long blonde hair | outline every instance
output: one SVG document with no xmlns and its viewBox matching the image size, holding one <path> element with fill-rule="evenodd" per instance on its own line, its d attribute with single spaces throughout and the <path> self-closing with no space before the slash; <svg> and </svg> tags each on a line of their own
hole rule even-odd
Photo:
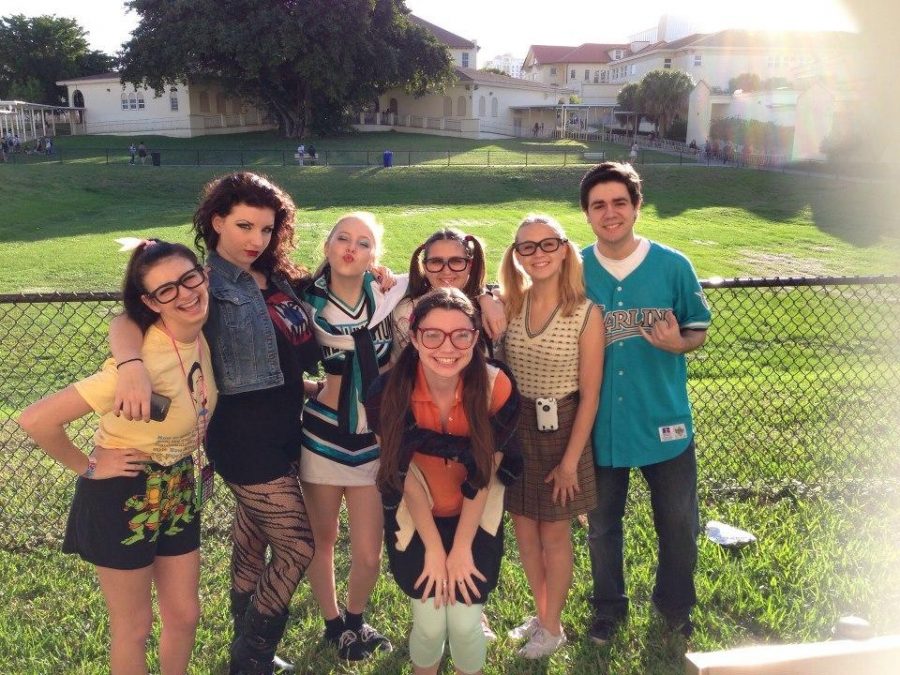
<svg viewBox="0 0 900 675">
<path fill-rule="evenodd" d="M 561 239 L 568 240 L 562 245 L 567 248 L 568 253 L 563 261 L 559 281 L 561 312 L 562 316 L 571 316 L 586 298 L 583 274 L 583 266 L 580 252 L 573 242 L 569 241 L 560 223 L 553 217 L 543 214 L 527 214 L 518 226 L 514 240 L 505 250 L 500 267 L 500 286 L 505 305 L 505 311 L 508 321 L 517 316 L 523 311 L 525 300 L 531 288 L 532 282 L 515 257 L 515 246 L 518 235 L 522 228 L 528 225 L 539 223 L 546 225 Z"/>
</svg>

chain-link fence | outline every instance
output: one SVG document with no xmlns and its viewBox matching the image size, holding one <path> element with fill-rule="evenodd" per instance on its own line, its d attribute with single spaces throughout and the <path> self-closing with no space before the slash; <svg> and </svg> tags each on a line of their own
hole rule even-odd
<svg viewBox="0 0 900 675">
<path fill-rule="evenodd" d="M 756 499 L 801 498 L 810 491 L 844 496 L 895 488 L 900 480 L 898 383 L 900 379 L 900 278 L 877 278 L 741 280 L 704 284 L 715 318 L 706 346 L 689 357 L 689 384 L 695 415 L 702 491 L 709 500 L 724 496 Z M 74 485 L 74 476 L 43 454 L 17 427 L 16 416 L 28 403 L 95 371 L 107 355 L 106 326 L 119 307 L 117 294 L 0 295 L 0 548 L 12 549 L 59 541 Z M 229 525 L 230 497 L 220 488 L 214 506 L 204 518 L 206 532 L 224 532 Z M 69 427 L 78 445 L 88 446 L 95 419 L 84 419 Z"/>
<path fill-rule="evenodd" d="M 628 160 L 628 148 L 611 146 L 599 151 L 574 149 L 508 150 L 500 149 L 434 150 L 319 149 L 315 158 L 305 155 L 301 164 L 295 150 L 239 148 L 228 149 L 163 147 L 150 149 L 144 161 L 137 160 L 138 166 L 219 166 L 256 168 L 278 166 L 386 167 L 391 166 L 548 166 L 589 165 L 605 159 Z M 7 161 L 14 164 L 58 163 L 96 165 L 131 165 L 131 157 L 126 148 L 88 148 L 72 147 L 55 149 L 52 155 L 15 153 L 8 154 Z M 637 162 L 641 164 L 670 163 L 691 164 L 698 160 L 693 153 L 664 151 L 642 148 Z"/>
</svg>

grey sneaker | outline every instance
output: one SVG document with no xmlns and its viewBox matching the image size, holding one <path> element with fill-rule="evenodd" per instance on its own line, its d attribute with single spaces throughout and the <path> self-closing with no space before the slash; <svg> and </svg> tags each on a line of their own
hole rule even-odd
<svg viewBox="0 0 900 675">
<path fill-rule="evenodd" d="M 540 627 L 523 647 L 518 650 L 518 654 L 527 659 L 541 659 L 551 655 L 566 644 L 567 640 L 564 630 L 560 635 L 556 636 L 551 634 L 545 628 Z"/>
<path fill-rule="evenodd" d="M 542 628 L 540 622 L 536 616 L 532 616 L 525 619 L 523 623 L 507 632 L 508 637 L 515 639 L 529 639 Z"/>
</svg>

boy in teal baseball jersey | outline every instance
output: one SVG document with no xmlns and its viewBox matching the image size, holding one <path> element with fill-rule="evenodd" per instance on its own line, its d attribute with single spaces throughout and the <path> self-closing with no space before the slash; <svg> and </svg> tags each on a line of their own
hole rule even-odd
<svg viewBox="0 0 900 675">
<path fill-rule="evenodd" d="M 587 297 L 605 310 L 606 346 L 602 390 L 593 435 L 599 505 L 588 517 L 593 584 L 594 619 L 589 634 L 596 643 L 605 644 L 628 615 L 623 566 L 623 519 L 631 467 L 639 468 L 648 484 L 659 546 L 656 580 L 652 601 L 670 629 L 687 637 L 693 632 L 689 614 L 696 601 L 693 577 L 697 558 L 698 517 L 695 451 L 684 354 L 702 346 L 712 315 L 690 262 L 680 252 L 636 235 L 634 229 L 642 201 L 640 178 L 631 165 L 607 162 L 590 169 L 581 180 L 580 204 L 598 240 L 583 251 Z"/>
</svg>

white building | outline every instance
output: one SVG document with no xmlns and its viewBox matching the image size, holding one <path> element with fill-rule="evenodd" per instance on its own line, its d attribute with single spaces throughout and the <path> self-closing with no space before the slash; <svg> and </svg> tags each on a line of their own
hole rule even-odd
<svg viewBox="0 0 900 675">
<path fill-rule="evenodd" d="M 164 95 L 159 97 L 150 89 L 121 84 L 118 72 L 102 74 L 59 81 L 57 85 L 66 86 L 70 105 L 82 111 L 80 123 L 72 125 L 72 134 L 160 135 L 178 137 L 185 137 L 266 130 L 276 127 L 266 116 L 264 112 L 230 94 L 216 84 L 193 83 L 172 85 Z"/>
<path fill-rule="evenodd" d="M 477 44 L 410 14 L 410 20 L 429 30 L 447 46 L 453 59 L 456 81 L 440 94 L 413 97 L 401 89 L 390 90 L 379 96 L 368 111 L 359 113 L 359 122 L 353 126 L 361 131 L 381 131 L 394 129 L 407 132 L 474 138 L 531 135 L 536 122 L 544 137 L 553 136 L 557 123 L 557 109 L 574 92 L 564 86 L 524 80 L 477 69 Z"/>
<path fill-rule="evenodd" d="M 862 66 L 863 43 L 858 35 L 839 32 L 771 32 L 730 29 L 708 34 L 695 33 L 689 22 L 664 15 L 657 26 L 634 34 L 627 43 L 568 46 L 532 45 L 524 62 L 523 77 L 536 82 L 575 89 L 585 105 L 614 105 L 619 91 L 626 84 L 640 81 L 649 71 L 671 69 L 687 73 L 697 85 L 689 101 L 687 138 L 701 144 L 709 137 L 710 122 L 721 117 L 741 117 L 795 128 L 792 158 L 822 157 L 819 147 L 823 138 L 842 129 L 832 129 L 832 120 L 846 120 L 849 103 L 858 99 L 859 80 L 865 76 Z M 757 93 L 742 92 L 734 96 L 729 81 L 747 72 L 770 84 Z M 825 108 L 818 115 L 812 101 Z"/>
<path fill-rule="evenodd" d="M 522 73 L 522 67 L 524 59 L 515 57 L 509 53 L 495 56 L 494 58 L 486 62 L 484 68 L 494 68 L 501 71 L 514 78 L 520 78 Z"/>
</svg>

